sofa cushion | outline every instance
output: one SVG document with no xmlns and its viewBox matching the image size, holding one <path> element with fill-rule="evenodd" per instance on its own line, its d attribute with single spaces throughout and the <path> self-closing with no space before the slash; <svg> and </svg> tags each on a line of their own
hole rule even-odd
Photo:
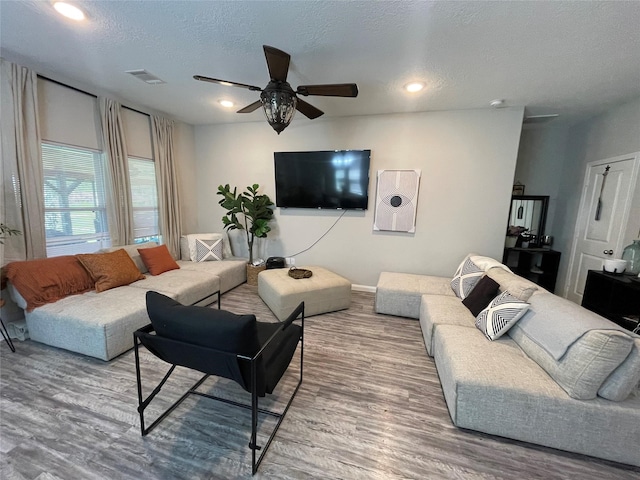
<svg viewBox="0 0 640 480">
<path fill-rule="evenodd" d="M 573 398 L 584 400 L 596 398 L 599 389 L 607 378 L 622 362 L 629 355 L 634 341 L 627 335 L 615 330 L 590 330 L 571 345 L 563 357 L 559 360 L 554 359 L 547 351 L 527 336 L 521 328 L 517 325 L 510 330 L 509 334 L 529 357 L 537 363 Z"/>
<path fill-rule="evenodd" d="M 485 309 L 484 309 L 477 315 L 475 323 L 476 327 L 490 340 L 495 340 L 500 337 L 510 329 L 526 312 L 530 305 L 520 300 L 513 296 L 508 292 L 503 292 L 494 298 Z"/>
<path fill-rule="evenodd" d="M 632 335 L 629 331 L 618 325 L 572 302 L 548 292 L 541 292 L 532 296 L 530 300 L 531 308 L 517 325 L 527 336 L 544 349 L 556 360 L 560 360 L 571 346 L 589 330 L 616 330 L 626 335 Z"/>
<path fill-rule="evenodd" d="M 421 298 L 423 294 L 433 294 L 450 296 L 457 301 L 457 298 L 452 290 L 450 285 L 451 279 L 446 277 L 440 277 L 405 273 L 381 272 L 376 288 L 375 309 L 377 313 L 393 315 L 411 318 L 419 319 Z"/>
<path fill-rule="evenodd" d="M 170 297 L 184 305 L 200 304 L 201 301 L 205 300 L 209 303 L 216 299 L 210 297 L 216 292 L 220 291 L 220 279 L 218 276 L 204 272 L 191 271 L 180 269 L 175 269 L 156 276 L 148 276 L 144 279 L 131 283 L 130 287 L 140 288 L 141 289 L 155 291 Z"/>
<path fill-rule="evenodd" d="M 184 261 L 180 260 L 177 262 L 182 270 L 189 271 L 195 271 L 217 276 L 220 282 L 219 288 L 221 293 L 226 292 L 242 283 L 246 282 L 246 259 L 236 259 L 232 257 L 219 262 L 199 262 Z"/>
<path fill-rule="evenodd" d="M 168 271 L 180 268 L 171 255 L 166 245 L 161 245 L 156 247 L 139 249 L 139 253 L 141 258 L 151 275 L 159 275 Z"/>
<path fill-rule="evenodd" d="M 101 292 L 116 287 L 130 284 L 145 277 L 136 266 L 129 254 L 124 249 L 120 249 L 109 253 L 81 254 L 75 255 L 78 259 L 87 270 L 95 284 L 95 288 L 96 292 Z"/>
<path fill-rule="evenodd" d="M 484 270 L 476 265 L 468 255 L 458 268 L 451 282 L 451 287 L 458 298 L 464 299 L 472 290 L 484 274 Z"/>
<path fill-rule="evenodd" d="M 32 340 L 105 360 L 109 360 L 133 347 L 133 331 L 149 323 L 149 319 L 145 307 L 145 290 L 122 286 L 99 293 L 93 290 L 77 295 L 73 295 L 35 309 L 25 315 L 27 326 Z"/>
<path fill-rule="evenodd" d="M 532 295 L 539 287 L 532 282 L 503 269 L 494 267 L 489 269 L 486 275 L 496 281 L 500 286 L 499 288 L 501 292 L 507 292 L 526 303 Z"/>
<path fill-rule="evenodd" d="M 433 337 L 436 329 L 441 325 L 454 325 L 466 327 L 475 331 L 474 324 L 475 318 L 456 296 L 452 295 L 436 295 L 426 294 L 421 297 L 419 320 L 427 352 L 429 355 L 433 355 Z"/>
<path fill-rule="evenodd" d="M 609 400 L 616 401 L 622 401 L 628 397 L 632 392 L 640 386 L 640 338 L 635 338 L 633 347 L 626 359 L 609 375 L 598 391 L 598 395 Z"/>
<path fill-rule="evenodd" d="M 100 250 L 99 253 L 110 253 L 118 250 L 123 249 L 127 252 L 139 270 L 143 274 L 149 272 L 141 257 L 138 249 L 147 248 L 151 248 L 159 246 L 156 242 L 151 241 L 142 243 L 122 246 L 117 246 L 105 248 Z"/>
<path fill-rule="evenodd" d="M 471 312 L 475 317 L 497 296 L 499 284 L 489 277 L 483 276 L 467 297 L 462 302 Z"/>
<path fill-rule="evenodd" d="M 85 292 L 94 288 L 94 282 L 86 270 L 75 256 L 60 256 L 45 259 L 11 262 L 5 267 L 7 277 L 13 286 L 25 300 L 27 311 L 31 311 L 35 308 L 50 303 L 55 302 L 67 296 Z"/>
<path fill-rule="evenodd" d="M 634 427 L 640 423 L 640 397 L 631 396 L 623 402 L 616 403 L 600 398 L 588 401 L 574 400 L 541 368 L 527 356 L 507 335 L 494 342 L 487 342 L 477 330 L 451 325 L 437 327 L 434 342 L 434 358 L 449 412 L 455 426 L 546 446 L 612 460 L 633 465 L 640 465 L 637 446 L 640 441 L 640 430 Z"/>
</svg>

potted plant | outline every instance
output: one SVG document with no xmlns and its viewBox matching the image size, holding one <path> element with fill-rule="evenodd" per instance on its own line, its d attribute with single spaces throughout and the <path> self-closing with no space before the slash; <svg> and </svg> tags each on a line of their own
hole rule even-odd
<svg viewBox="0 0 640 480">
<path fill-rule="evenodd" d="M 219 185 L 217 194 L 223 196 L 219 203 L 228 213 L 222 218 L 225 230 L 244 230 L 249 254 L 249 262 L 247 266 L 247 282 L 251 285 L 257 285 L 257 274 L 266 266 L 253 266 L 253 249 L 255 238 L 265 238 L 271 229 L 269 223 L 273 217 L 273 203 L 267 194 L 258 194 L 259 184 L 248 186 L 245 192 L 237 193 L 237 187 L 232 188 L 228 185 Z"/>
<path fill-rule="evenodd" d="M 4 244 L 4 239 L 7 237 L 14 235 L 20 235 L 23 233 L 20 231 L 12 228 L 8 226 L 3 223 L 0 223 L 0 244 Z"/>
</svg>

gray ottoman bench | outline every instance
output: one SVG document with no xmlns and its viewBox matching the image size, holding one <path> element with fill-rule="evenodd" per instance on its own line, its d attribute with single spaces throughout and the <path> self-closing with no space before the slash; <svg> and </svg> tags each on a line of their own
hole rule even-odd
<svg viewBox="0 0 640 480">
<path fill-rule="evenodd" d="M 301 301 L 305 301 L 305 317 L 334 311 L 349 308 L 351 299 L 351 283 L 346 279 L 322 267 L 310 266 L 305 268 L 314 272 L 311 278 L 297 279 L 289 277 L 287 268 L 266 270 L 259 273 L 258 278 L 258 294 L 279 320 L 285 320 L 291 312 Z"/>
</svg>

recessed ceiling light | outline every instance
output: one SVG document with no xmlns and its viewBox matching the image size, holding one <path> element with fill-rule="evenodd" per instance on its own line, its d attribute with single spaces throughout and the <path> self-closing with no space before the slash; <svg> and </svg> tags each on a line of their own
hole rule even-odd
<svg viewBox="0 0 640 480">
<path fill-rule="evenodd" d="M 413 82 L 408 84 L 404 87 L 406 91 L 413 93 L 420 91 L 424 88 L 425 84 L 421 82 Z"/>
<path fill-rule="evenodd" d="M 232 101 L 228 100 L 219 100 L 218 103 L 222 106 L 228 108 L 230 108 L 234 106 L 234 104 Z"/>
<path fill-rule="evenodd" d="M 66 17 L 77 21 L 84 20 L 85 16 L 82 10 L 75 6 L 68 3 L 62 2 L 56 2 L 53 6 L 59 13 Z"/>
</svg>

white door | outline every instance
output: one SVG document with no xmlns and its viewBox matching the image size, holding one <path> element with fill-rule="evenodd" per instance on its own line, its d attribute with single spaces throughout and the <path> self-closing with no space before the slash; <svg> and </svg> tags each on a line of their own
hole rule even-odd
<svg viewBox="0 0 640 480">
<path fill-rule="evenodd" d="M 623 236 L 630 212 L 632 199 L 638 173 L 638 153 L 589 163 L 587 167 L 574 238 L 568 280 L 565 291 L 566 298 L 579 304 L 581 303 L 588 270 L 601 270 L 605 259 L 621 257 L 623 248 Z M 604 175 L 608 166 L 608 174 Z"/>
</svg>

